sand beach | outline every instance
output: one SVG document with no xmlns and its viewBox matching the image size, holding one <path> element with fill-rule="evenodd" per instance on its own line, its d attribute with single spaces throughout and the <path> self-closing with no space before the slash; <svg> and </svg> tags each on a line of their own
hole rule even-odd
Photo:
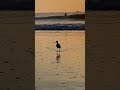
<svg viewBox="0 0 120 90">
<path fill-rule="evenodd" d="M 36 31 L 35 34 L 35 84 L 36 90 L 85 90 L 85 31 Z M 58 40 L 62 47 L 60 52 L 57 52 L 56 45 L 55 41 Z"/>
</svg>

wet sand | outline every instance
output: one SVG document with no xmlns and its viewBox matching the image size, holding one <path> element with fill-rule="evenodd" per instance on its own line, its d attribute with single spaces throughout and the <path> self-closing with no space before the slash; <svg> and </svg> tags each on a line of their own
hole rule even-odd
<svg viewBox="0 0 120 90">
<path fill-rule="evenodd" d="M 34 23 L 34 11 L 0 11 L 0 68 L 0 81 L 1 85 L 0 86 L 0 90 L 34 90 L 34 77 L 35 79 L 34 72 L 34 31 L 33 27 Z"/>
<path fill-rule="evenodd" d="M 86 85 L 84 86 L 90 90 L 111 90 L 120 89 L 119 85 L 119 81 L 120 81 L 118 77 L 120 76 L 120 70 L 117 69 L 120 67 L 120 54 L 119 56 L 120 50 L 120 41 L 120 11 L 86 11 L 86 27 L 87 25 L 86 34 L 86 66 Z"/>
<path fill-rule="evenodd" d="M 36 90 L 85 90 L 85 31 L 36 31 L 35 34 L 35 84 Z M 62 47 L 60 52 L 61 53 L 57 52 L 55 40 L 58 40 Z"/>
</svg>

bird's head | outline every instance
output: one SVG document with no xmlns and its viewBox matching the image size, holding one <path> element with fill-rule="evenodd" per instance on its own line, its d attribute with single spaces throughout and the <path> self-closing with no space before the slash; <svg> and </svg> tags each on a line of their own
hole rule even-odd
<svg viewBox="0 0 120 90">
<path fill-rule="evenodd" d="M 58 43 L 58 41 L 55 42 Z"/>
</svg>

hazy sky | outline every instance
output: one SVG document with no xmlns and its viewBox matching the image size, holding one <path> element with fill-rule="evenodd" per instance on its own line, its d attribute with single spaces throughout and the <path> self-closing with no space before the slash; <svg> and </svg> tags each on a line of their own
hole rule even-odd
<svg viewBox="0 0 120 90">
<path fill-rule="evenodd" d="M 35 11 L 36 13 L 41 12 L 69 12 L 74 11 L 72 12 L 79 11 L 85 11 L 85 0 L 35 0 Z"/>
</svg>

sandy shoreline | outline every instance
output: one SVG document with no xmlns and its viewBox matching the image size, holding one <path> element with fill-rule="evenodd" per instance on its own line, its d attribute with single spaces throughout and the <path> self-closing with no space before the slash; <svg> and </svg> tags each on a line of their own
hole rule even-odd
<svg viewBox="0 0 120 90">
<path fill-rule="evenodd" d="M 1 11 L 0 14 L 0 44 L 1 58 L 0 62 L 1 66 L 0 71 L 0 81 L 2 82 L 0 86 L 0 89 L 3 90 L 33 90 L 34 88 L 34 77 L 35 79 L 34 72 L 34 30 L 32 26 L 33 26 L 34 22 L 34 12 L 32 11 Z"/>
<path fill-rule="evenodd" d="M 119 89 L 119 83 L 115 83 L 120 81 L 118 78 L 120 76 L 120 72 L 118 69 L 120 65 L 119 59 L 120 57 L 119 53 L 120 49 L 120 43 L 119 45 L 120 37 L 120 33 L 119 29 L 120 25 L 120 11 L 114 11 L 110 10 L 112 11 L 86 11 L 86 26 L 87 24 L 86 34 L 87 38 L 86 39 L 86 88 L 88 88 L 91 90 L 110 90 Z M 113 84 L 114 83 L 116 84 Z"/>
<path fill-rule="evenodd" d="M 47 31 L 40 32 L 42 31 L 36 31 L 35 34 L 35 74 L 36 90 L 85 90 L 85 31 L 68 31 L 70 32 L 64 31 L 51 31 L 45 32 Z M 60 53 L 56 52 L 55 42 L 56 40 L 60 41 L 62 48 Z M 58 62 L 57 60 L 57 55 L 60 54 L 60 57 Z"/>
</svg>

